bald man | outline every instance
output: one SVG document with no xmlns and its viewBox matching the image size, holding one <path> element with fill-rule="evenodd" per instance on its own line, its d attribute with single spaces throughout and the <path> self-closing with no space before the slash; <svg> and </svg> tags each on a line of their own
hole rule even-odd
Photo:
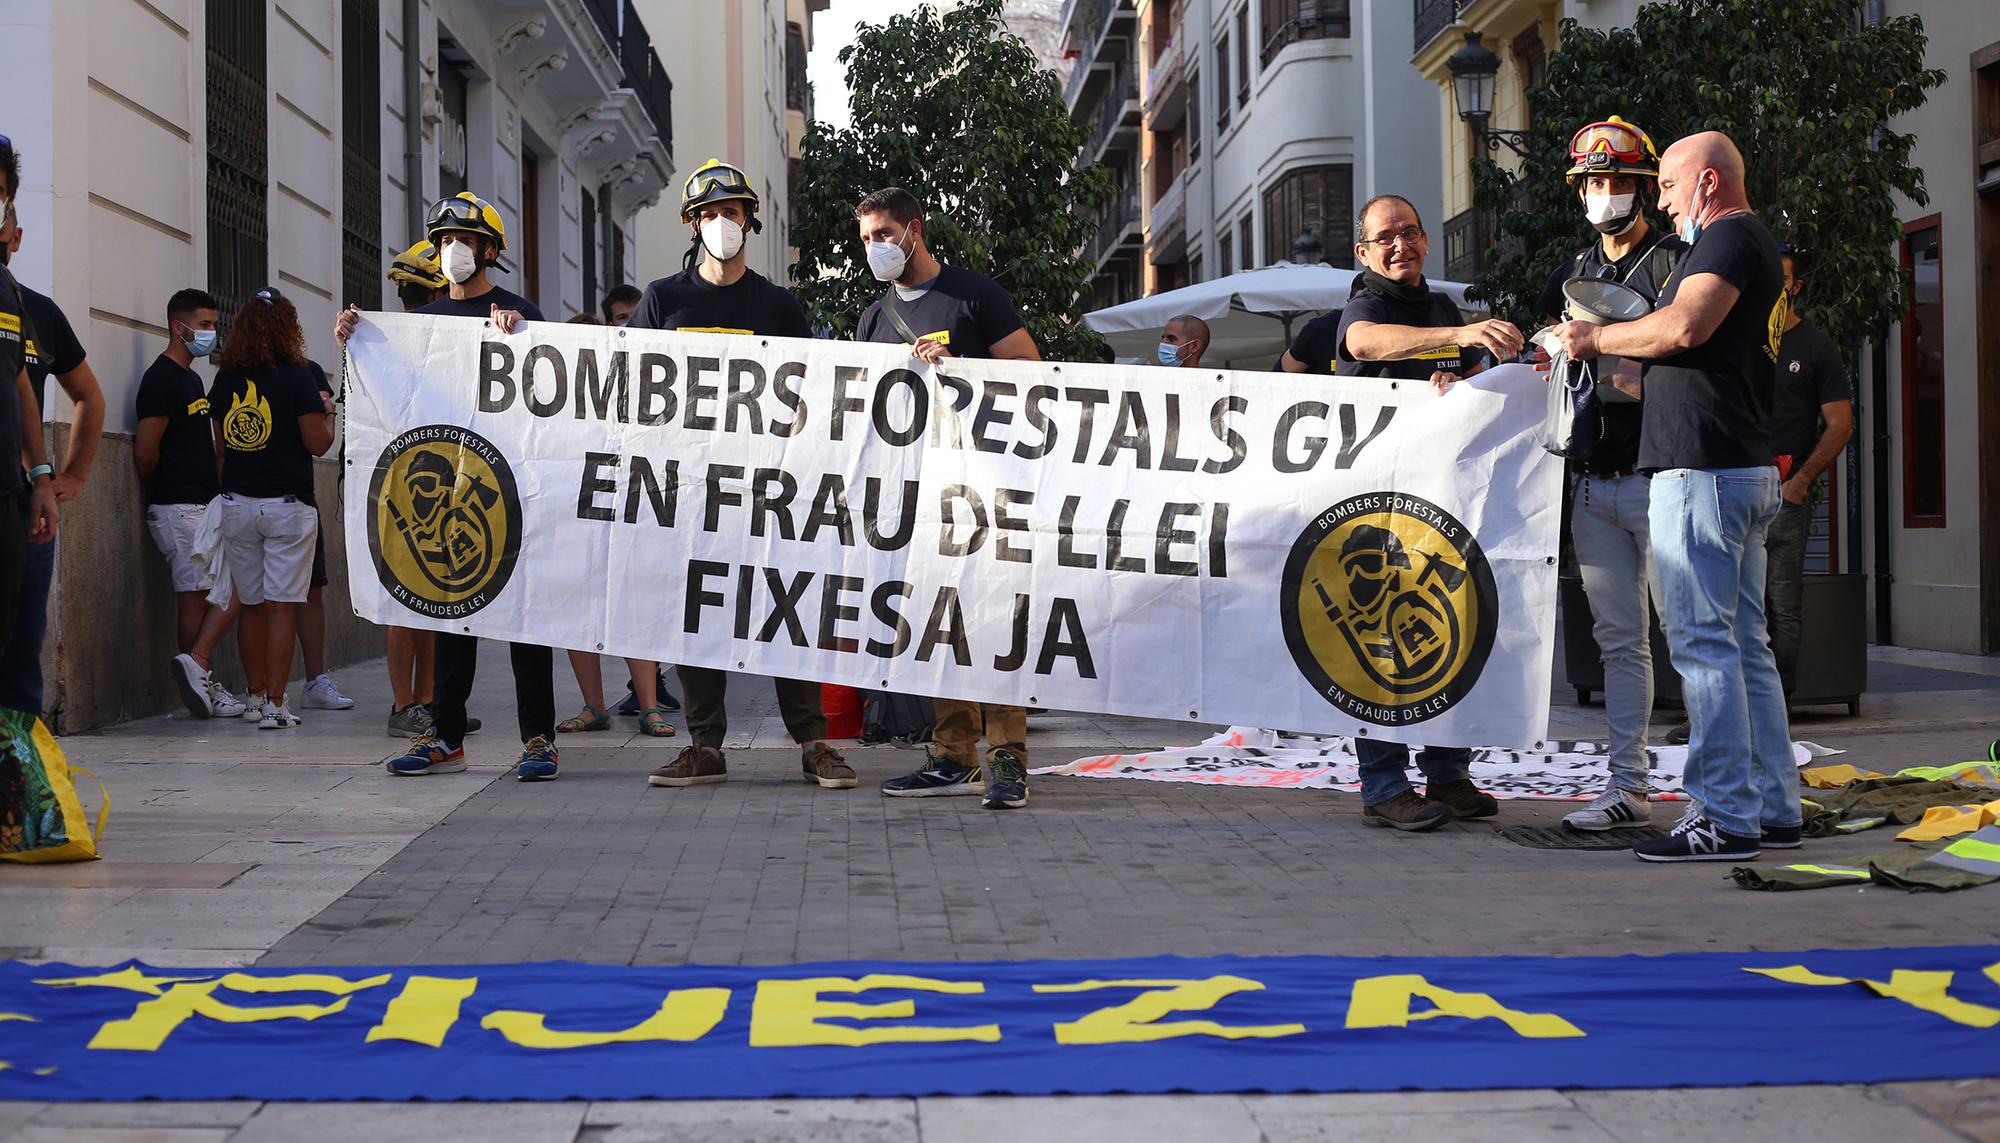
<svg viewBox="0 0 2000 1143">
<path fill-rule="evenodd" d="M 1158 350 L 1158 359 L 1161 365 L 1169 367 L 1200 367 L 1202 354 L 1210 344 L 1210 331 L 1206 322 L 1197 316 L 1184 314 L 1173 317 L 1166 323 Z"/>
<path fill-rule="evenodd" d="M 1778 244 L 1746 201 L 1743 157 L 1728 136 L 1711 131 L 1680 140 L 1662 155 L 1659 202 L 1690 246 L 1654 312 L 1640 320 L 1601 328 L 1573 320 L 1555 328 L 1564 350 L 1575 359 L 1614 354 L 1643 361 L 1645 398 L 1638 469 L 1651 476 L 1648 525 L 1664 623 L 1692 726 L 1684 784 L 1694 803 L 1670 836 L 1636 845 L 1635 854 L 1647 862 L 1740 861 L 1757 856 L 1761 848 L 1794 848 L 1801 842 L 1801 811 L 1782 688 L 1768 638 L 1764 606 L 1767 531 L 1778 513 L 1780 480 L 1768 438 L 1775 361 L 1787 314 Z"/>
</svg>

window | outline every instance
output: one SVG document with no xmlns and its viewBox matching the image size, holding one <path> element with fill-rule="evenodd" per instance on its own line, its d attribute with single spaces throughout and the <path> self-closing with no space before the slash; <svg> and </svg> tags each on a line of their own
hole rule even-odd
<svg viewBox="0 0 2000 1143">
<path fill-rule="evenodd" d="M 1523 111 L 1523 126 L 1530 129 L 1533 125 L 1533 105 L 1526 96 L 1526 92 L 1547 86 L 1547 51 L 1538 25 L 1532 25 L 1512 42 L 1512 51 L 1523 86 L 1524 95 L 1521 104 Z"/>
<path fill-rule="evenodd" d="M 802 27 L 796 22 L 786 24 L 786 108 L 803 112 L 810 117 L 811 111 L 810 87 L 807 78 L 807 53 Z"/>
<path fill-rule="evenodd" d="M 218 298 L 224 323 L 267 281 L 268 216 L 267 211 L 267 16 L 263 0 L 211 0 L 206 6 L 207 66 L 207 166 L 208 290 Z"/>
<path fill-rule="evenodd" d="M 1188 284 L 1199 284 L 1203 279 L 1203 263 L 1201 254 L 1197 251 L 1189 253 L 1187 261 L 1188 269 Z"/>
<path fill-rule="evenodd" d="M 1272 59 L 1289 44 L 1306 40 L 1326 38 L 1347 38 L 1350 34 L 1350 0 L 1262 0 L 1262 29 L 1264 38 L 1261 56 L 1264 66 L 1268 67 Z"/>
<path fill-rule="evenodd" d="M 1901 254 L 1903 267 L 1910 276 L 1910 304 L 1901 326 L 1904 526 L 1910 528 L 1946 526 L 1944 371 L 1944 343 L 1940 223 L 1937 214 L 1907 225 Z"/>
<path fill-rule="evenodd" d="M 1236 16 L 1236 55 L 1237 78 L 1236 105 L 1240 108 L 1248 99 L 1251 80 L 1248 49 L 1250 37 L 1249 26 L 1249 8 L 1247 2 L 1238 10 Z"/>
<path fill-rule="evenodd" d="M 341 301 L 379 310 L 382 302 L 382 271 L 381 136 L 382 106 L 380 52 L 379 0 L 343 0 L 341 69 L 343 181 L 342 194 L 343 279 Z"/>
<path fill-rule="evenodd" d="M 1187 84 L 1185 120 L 1190 160 L 1200 155 L 1201 138 L 1201 115 L 1199 73 L 1191 69 L 1188 76 Z"/>
<path fill-rule="evenodd" d="M 1266 190 L 1264 197 L 1265 229 L 1264 253 L 1267 264 L 1293 257 L 1293 244 L 1307 230 L 1320 240 L 1325 260 L 1332 266 L 1351 268 L 1353 264 L 1353 216 L 1352 167 L 1348 164 L 1330 164 L 1289 171 Z"/>
<path fill-rule="evenodd" d="M 1216 88 L 1218 105 L 1217 116 L 1218 132 L 1227 128 L 1230 120 L 1230 77 L 1231 57 L 1229 36 L 1226 30 L 1218 35 L 1216 42 Z"/>
<path fill-rule="evenodd" d="M 587 188 L 580 188 L 580 225 L 582 241 L 581 268 L 583 282 L 582 311 L 589 312 L 596 308 L 598 296 L 598 225 L 596 200 Z"/>
<path fill-rule="evenodd" d="M 1240 252 L 1240 268 L 1246 270 L 1253 268 L 1256 264 L 1253 236 L 1253 215 L 1246 213 L 1239 222 L 1237 247 Z"/>
<path fill-rule="evenodd" d="M 520 293 L 540 305 L 540 186 L 541 164 L 538 156 L 524 147 L 521 156 L 522 183 L 520 216 L 517 222 L 519 236 L 514 244 L 520 259 Z"/>
<path fill-rule="evenodd" d="M 1233 237 L 1226 225 L 1218 237 L 1218 275 L 1227 276 L 1235 272 L 1233 248 Z"/>
</svg>

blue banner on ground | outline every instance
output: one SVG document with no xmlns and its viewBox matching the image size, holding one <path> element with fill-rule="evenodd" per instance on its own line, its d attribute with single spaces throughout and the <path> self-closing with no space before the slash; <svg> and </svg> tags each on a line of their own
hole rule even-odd
<svg viewBox="0 0 2000 1143">
<path fill-rule="evenodd" d="M 1982 1076 L 2000 1071 L 2000 946 L 1595 958 L 1161 958 L 949 964 L 872 962 L 770 967 L 633 967 L 574 964 L 219 970 L 96 968 L 0 962 L 0 1100 L 519 1100 L 1176 1092 L 1315 1092 L 1538 1087 L 1595 1088 L 1875 1082 Z"/>
</svg>

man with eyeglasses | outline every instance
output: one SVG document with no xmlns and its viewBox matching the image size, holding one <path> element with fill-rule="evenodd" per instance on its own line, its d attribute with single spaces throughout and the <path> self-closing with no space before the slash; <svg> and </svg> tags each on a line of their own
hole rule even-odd
<svg viewBox="0 0 2000 1143">
<path fill-rule="evenodd" d="M 1572 540 L 1603 664 L 1610 778 L 1604 792 L 1563 820 L 1572 829 L 1595 832 L 1650 824 L 1647 726 L 1653 703 L 1650 594 L 1649 476 L 1637 471 L 1642 413 L 1636 384 L 1636 363 L 1598 371 L 1609 383 L 1598 386 L 1603 433 L 1587 457 L 1569 462 L 1575 479 L 1570 514 Z M 1656 304 L 1687 246 L 1674 235 L 1654 230 L 1644 216 L 1642 190 L 1651 195 L 1659 173 L 1657 152 L 1645 132 L 1615 116 L 1581 128 L 1572 139 L 1567 177 L 1599 239 L 1557 267 L 1538 299 L 1537 312 L 1556 322 L 1564 319 L 1564 284 L 1575 278 L 1609 280 L 1632 288 Z"/>
<path fill-rule="evenodd" d="M 1280 360 L 1286 372 L 1429 381 L 1440 393 L 1454 381 L 1485 368 L 1487 354 L 1502 360 L 1514 357 L 1524 344 L 1519 329 L 1500 319 L 1465 324 L 1452 300 L 1427 286 L 1422 273 L 1429 243 L 1416 208 L 1400 195 L 1379 195 L 1363 205 L 1356 222 L 1355 256 L 1364 268 L 1344 309 L 1310 321 Z M 1416 760 L 1428 784 L 1420 795 L 1408 780 L 1409 747 L 1396 743 L 1358 737 L 1354 743 L 1359 765 L 1365 820 L 1403 831 L 1428 831 L 1458 818 L 1486 818 L 1498 814 L 1498 803 L 1469 779 L 1470 752 L 1464 748 L 1423 747 Z M 1409 558 L 1388 535 L 1380 552 L 1387 562 Z"/>
</svg>

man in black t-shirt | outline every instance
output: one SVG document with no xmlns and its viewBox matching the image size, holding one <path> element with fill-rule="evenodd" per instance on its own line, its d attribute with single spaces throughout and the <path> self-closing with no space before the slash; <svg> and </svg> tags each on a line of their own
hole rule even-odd
<svg viewBox="0 0 2000 1143">
<path fill-rule="evenodd" d="M 12 641 L 24 576 L 27 544 L 54 540 L 58 515 L 52 468 L 46 461 L 38 404 L 26 365 L 27 347 L 37 334 L 18 285 L 4 265 L 0 267 L 0 378 L 14 379 L 15 396 L 0 398 L 0 648 Z M 0 192 L 10 207 L 20 185 L 20 161 L 10 142 L 0 136 Z M 25 458 L 28 467 L 25 474 L 15 458 Z"/>
<path fill-rule="evenodd" d="M 427 215 L 426 238 L 438 248 L 441 267 L 450 284 L 447 295 L 412 312 L 424 314 L 487 318 L 504 334 L 513 333 L 523 322 L 546 320 L 534 303 L 491 282 L 487 273 L 505 250 L 505 230 L 497 209 L 468 191 L 436 202 Z M 465 633 L 436 632 L 433 725 L 415 737 L 408 752 L 384 760 L 385 769 L 395 776 L 414 776 L 465 771 L 463 741 L 467 731 L 466 704 L 477 672 L 478 639 Z M 558 778 L 553 685 L 553 651 L 548 647 L 511 643 L 509 647 L 523 751 L 514 773 L 520 781 L 544 781 Z M 351 306 L 338 316 L 334 335 L 344 344 L 361 315 Z"/>
<path fill-rule="evenodd" d="M 1652 474 L 1648 521 L 1663 618 L 1692 727 L 1684 783 L 1695 804 L 1669 836 L 1635 845 L 1636 856 L 1651 861 L 1745 860 L 1768 848 L 1799 845 L 1801 814 L 1782 689 L 1767 637 L 1764 602 L 1767 533 L 1778 509 L 1780 484 L 1768 436 L 1773 369 L 1787 312 L 1777 243 L 1746 201 L 1743 157 L 1725 135 L 1708 131 L 1679 141 L 1662 156 L 1659 201 L 1691 246 L 1653 314 L 1606 328 L 1572 320 L 1554 328 L 1565 354 L 1582 361 L 1609 354 L 1644 360 L 1645 401 L 1639 468 Z"/>
<path fill-rule="evenodd" d="M 1495 319 L 1466 324 L 1449 298 L 1426 285 L 1422 270 L 1429 243 L 1415 206 L 1399 195 L 1381 195 L 1364 204 L 1357 217 L 1355 255 L 1363 269 L 1342 312 L 1313 319 L 1280 359 L 1286 372 L 1428 381 L 1441 393 L 1454 381 L 1485 368 L 1484 356 L 1511 359 L 1522 348 L 1521 332 L 1509 322 Z M 1424 794 L 1418 794 L 1408 779 L 1409 748 L 1399 743 L 1359 737 L 1355 739 L 1365 820 L 1405 831 L 1430 831 L 1456 818 L 1486 818 L 1498 814 L 1497 802 L 1469 779 L 1470 751 L 1461 747 L 1422 747 L 1416 761 L 1427 782 Z"/>
<path fill-rule="evenodd" d="M 53 299 L 17 282 L 24 307 L 36 333 L 26 347 L 27 367 L 39 409 L 47 409 L 47 381 L 53 374 L 73 404 L 67 458 L 52 482 L 58 503 L 67 503 L 81 493 L 88 476 L 104 423 L 104 397 L 67 317 Z M 0 706 L 41 713 L 44 698 L 41 653 L 48 622 L 48 603 L 56 562 L 54 538 L 26 545 L 23 582 L 16 619 L 15 637 L 0 655 Z M 8 265 L 23 241 L 16 208 L 10 196 L 0 216 L 0 265 Z"/>
<path fill-rule="evenodd" d="M 812 334 L 802 308 L 791 292 L 746 267 L 746 235 L 763 229 L 757 214 L 760 199 L 741 170 L 712 158 L 690 176 L 683 187 L 682 216 L 691 233 L 691 264 L 675 275 L 650 283 L 625 324 L 632 329 L 667 329 L 755 336 L 807 338 Z M 727 734 L 726 671 L 682 664 L 678 668 L 692 743 L 648 777 L 650 786 L 677 787 L 718 783 L 728 778 L 721 746 Z M 782 720 L 800 748 L 803 774 L 823 788 L 851 789 L 859 785 L 856 774 L 826 740 L 827 727 L 819 685 L 805 680 L 773 679 Z M 630 658 L 634 694 L 640 700 L 642 730 L 660 736 L 673 730 L 653 697 L 657 663 Z"/>
<path fill-rule="evenodd" d="M 888 286 L 883 296 L 866 309 L 857 328 L 857 340 L 910 345 L 913 357 L 932 366 L 950 357 L 1040 360 L 1039 350 L 1005 289 L 984 274 L 941 264 L 927 248 L 922 205 L 904 188 L 890 187 L 867 194 L 855 208 L 859 233 L 872 274 Z M 894 798 L 982 794 L 987 809 L 1017 808 L 1027 805 L 1026 711 L 1024 707 L 937 698 L 933 746 L 920 770 L 884 782 L 881 792 Z M 983 777 L 977 746 L 983 733 L 988 744 Z"/>
<path fill-rule="evenodd" d="M 1830 336 L 1800 318 L 1797 302 L 1800 292 L 1796 252 L 1787 251 L 1781 257 L 1787 303 L 1786 326 L 1779 345 L 1775 376 L 1770 438 L 1781 478 L 1779 511 L 1770 528 L 1767 542 L 1766 615 L 1773 655 L 1786 695 L 1794 692 L 1801 630 L 1801 610 L 1806 539 L 1812 520 L 1811 490 L 1815 482 L 1832 465 L 1853 434 L 1852 394 L 1845 362 Z"/>
<path fill-rule="evenodd" d="M 1595 364 L 1602 433 L 1586 457 L 1568 462 L 1575 480 L 1567 521 L 1603 666 L 1610 780 L 1603 793 L 1563 818 L 1569 828 L 1592 832 L 1647 825 L 1651 819 L 1647 728 L 1653 704 L 1650 587 L 1650 479 L 1636 471 L 1643 413 L 1633 394 L 1637 364 L 1603 359 Z M 1686 248 L 1674 235 L 1655 231 L 1644 216 L 1642 201 L 1658 180 L 1658 156 L 1647 134 L 1616 116 L 1581 128 L 1572 139 L 1567 177 L 1599 237 L 1555 270 L 1537 302 L 1538 314 L 1556 321 L 1565 320 L 1565 283 L 1580 278 L 1621 283 L 1657 304 Z"/>
</svg>

